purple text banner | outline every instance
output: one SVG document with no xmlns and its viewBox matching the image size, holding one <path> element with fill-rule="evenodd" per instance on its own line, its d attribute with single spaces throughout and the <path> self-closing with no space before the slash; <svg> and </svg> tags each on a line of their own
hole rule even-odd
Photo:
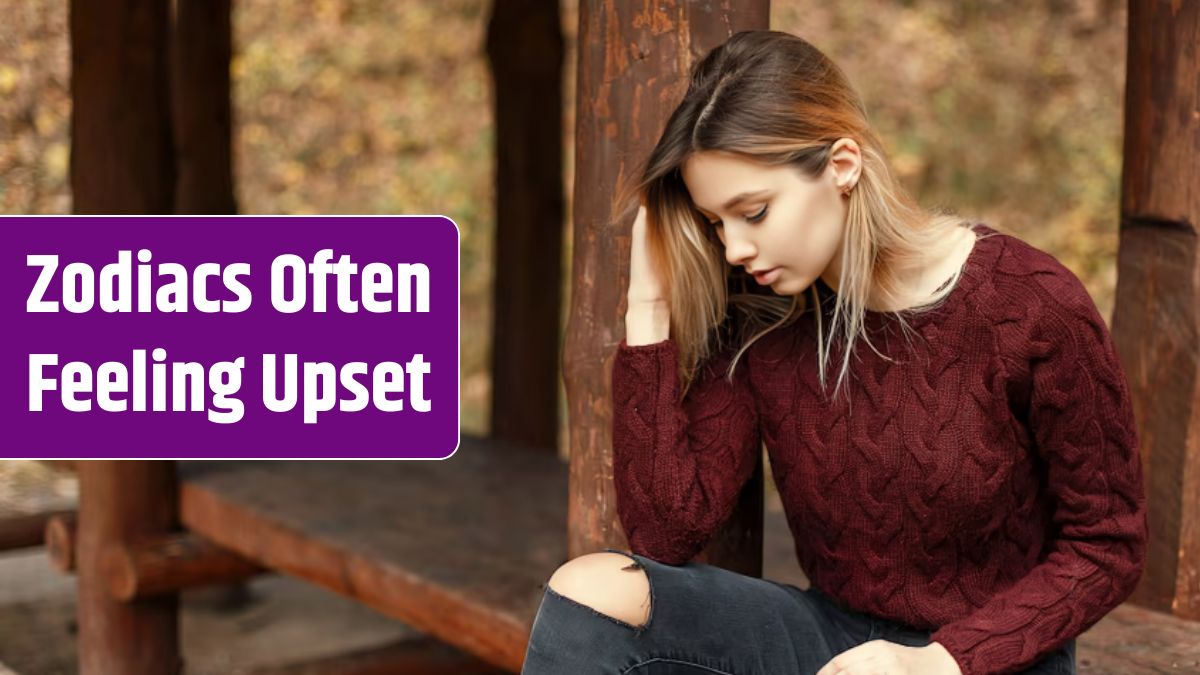
<svg viewBox="0 0 1200 675">
<path fill-rule="evenodd" d="M 460 438 L 459 229 L 443 216 L 135 216 L 5 217 L 2 270 L 3 331 L 0 456 L 8 458 L 388 458 L 443 459 L 456 452 Z"/>
</svg>

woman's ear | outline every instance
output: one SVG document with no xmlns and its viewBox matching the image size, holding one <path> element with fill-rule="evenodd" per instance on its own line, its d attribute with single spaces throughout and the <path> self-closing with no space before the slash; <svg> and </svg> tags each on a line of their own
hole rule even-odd
<svg viewBox="0 0 1200 675">
<path fill-rule="evenodd" d="M 839 138 L 831 147 L 829 165 L 833 172 L 834 187 L 839 191 L 848 191 L 856 185 L 861 172 L 862 162 L 861 151 L 856 141 L 850 138 Z"/>
</svg>

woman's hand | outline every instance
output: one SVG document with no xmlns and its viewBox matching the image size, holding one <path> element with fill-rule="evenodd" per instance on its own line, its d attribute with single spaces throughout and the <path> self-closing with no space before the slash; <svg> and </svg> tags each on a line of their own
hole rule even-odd
<svg viewBox="0 0 1200 675">
<path fill-rule="evenodd" d="M 666 303 L 665 285 L 657 270 L 653 269 L 650 259 L 647 238 L 646 211 L 645 206 L 640 206 L 632 228 L 630 279 L 628 291 L 628 305 L 632 307 L 640 303 L 646 303 L 652 305 Z"/>
<path fill-rule="evenodd" d="M 879 639 L 875 639 L 840 653 L 820 669 L 815 675 L 875 675 L 879 674 L 898 675 L 961 675 L 961 670 L 955 660 L 940 643 L 934 642 L 922 647 L 912 647 Z"/>
</svg>

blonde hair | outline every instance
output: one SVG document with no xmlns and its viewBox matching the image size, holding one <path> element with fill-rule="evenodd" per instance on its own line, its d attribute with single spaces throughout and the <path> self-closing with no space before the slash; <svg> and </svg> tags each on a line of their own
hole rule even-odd
<svg viewBox="0 0 1200 675">
<path fill-rule="evenodd" d="M 687 90 L 667 121 L 658 143 L 619 194 L 616 212 L 635 210 L 634 192 L 647 210 L 647 242 L 651 261 L 661 270 L 671 311 L 670 334 L 678 347 L 682 397 L 693 382 L 699 365 L 728 342 L 741 343 L 729 363 L 728 379 L 747 348 L 770 331 L 792 323 L 811 306 L 817 326 L 820 383 L 827 387 L 826 372 L 834 339 L 842 339 L 845 348 L 835 394 L 844 380 L 859 335 L 879 354 L 863 329 L 868 298 L 875 297 L 892 307 L 905 299 L 898 272 L 923 264 L 923 253 L 941 245 L 964 220 L 944 211 L 926 212 L 911 199 L 894 176 L 882 144 L 868 124 L 864 105 L 839 67 L 803 38 L 779 31 L 761 30 L 736 33 L 693 65 Z M 851 138 L 861 147 L 861 174 L 849 197 L 837 297 L 828 332 L 823 325 L 816 285 L 809 286 L 810 303 L 803 295 L 781 296 L 757 286 L 744 270 L 729 266 L 714 228 L 692 203 L 680 170 L 691 153 L 713 150 L 735 153 L 769 165 L 794 167 L 815 180 L 827 167 L 832 146 L 839 138 Z M 933 309 L 954 289 L 962 269 L 922 308 Z M 907 332 L 901 311 L 912 312 L 912 308 L 892 312 Z"/>
</svg>

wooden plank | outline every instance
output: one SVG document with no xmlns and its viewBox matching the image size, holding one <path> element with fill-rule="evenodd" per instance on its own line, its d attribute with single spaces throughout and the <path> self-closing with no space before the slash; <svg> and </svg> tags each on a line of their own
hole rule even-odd
<svg viewBox="0 0 1200 675">
<path fill-rule="evenodd" d="M 1126 602 L 1114 610 L 1077 640 L 1077 662 L 1079 675 L 1148 675 L 1162 673 L 1200 673 L 1200 622 L 1181 619 L 1170 614 L 1145 608 Z"/>
<path fill-rule="evenodd" d="M 655 6 L 609 0 L 584 0 L 579 7 L 573 222 L 573 283 L 564 359 L 564 375 L 570 411 L 571 482 L 569 547 L 572 557 L 605 546 L 626 546 L 617 518 L 610 457 L 612 417 L 609 377 L 614 350 L 621 338 L 628 277 L 629 235 L 636 209 L 612 203 L 619 179 L 630 176 L 656 143 L 671 110 L 684 93 L 692 63 L 736 31 L 768 28 L 769 1 L 762 0 L 734 3 L 683 3 Z M 714 538 L 699 559 L 747 574 L 761 574 L 762 470 L 760 466 L 728 524 Z"/>
<path fill-rule="evenodd" d="M 506 0 L 493 3 L 485 43 L 493 80 L 493 114 L 495 125 L 495 202 L 496 224 L 492 363 L 491 438 L 552 450 L 558 445 L 558 392 L 564 210 L 562 120 L 562 62 L 564 49 L 558 2 L 551 0 Z"/>
<path fill-rule="evenodd" d="M 1200 54 L 1195 47 L 1200 36 L 1200 3 L 1172 3 L 1137 0 L 1129 4 L 1125 131 L 1118 280 L 1112 330 L 1118 352 L 1128 375 L 1139 431 L 1149 506 L 1150 539 L 1147 566 L 1132 600 L 1146 606 L 1200 621 L 1200 299 L 1200 166 L 1195 157 L 1200 144 L 1200 115 L 1194 108 L 1200 96 Z"/>
<path fill-rule="evenodd" d="M 565 467 L 542 451 L 505 446 L 467 437 L 456 456 L 442 462 L 252 462 L 185 462 L 181 468 L 181 517 L 194 531 L 259 563 L 337 591 L 509 672 L 519 671 L 532 621 L 549 575 L 565 560 Z M 1118 609 L 1080 640 L 1080 654 L 1105 672 L 1142 672 L 1113 670 L 1118 664 L 1136 663 L 1151 667 L 1188 662 L 1200 641 L 1200 625 L 1127 605 Z M 783 514 L 777 508 L 767 513 L 765 531 L 768 577 L 807 588 Z M 1113 639 L 1126 630 L 1127 639 Z"/>
<path fill-rule="evenodd" d="M 274 461 L 184 462 L 181 471 L 180 507 L 183 524 L 212 541 L 266 567 L 307 580 L 350 597 L 497 666 L 518 671 L 545 581 L 565 559 L 566 466 L 546 451 L 465 436 L 456 455 L 443 461 Z"/>
</svg>

